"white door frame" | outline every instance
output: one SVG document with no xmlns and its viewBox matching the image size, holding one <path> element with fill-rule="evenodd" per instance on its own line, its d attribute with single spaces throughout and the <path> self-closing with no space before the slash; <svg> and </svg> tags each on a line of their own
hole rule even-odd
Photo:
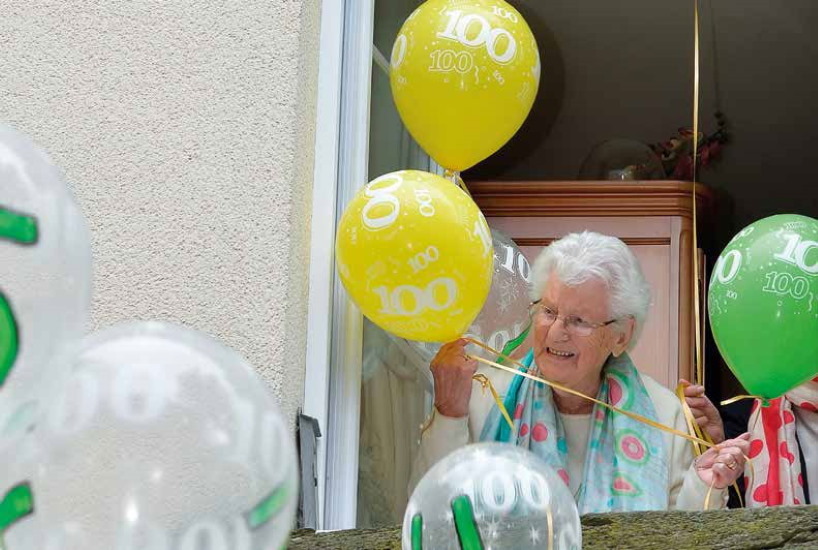
<svg viewBox="0 0 818 550">
<path fill-rule="evenodd" d="M 355 192 L 368 181 L 369 119 L 374 19 L 374 0 L 322 0 L 317 117 L 311 234 L 309 303 L 304 400 L 304 413 L 317 419 L 323 435 L 317 447 L 318 497 L 318 529 L 342 529 L 356 527 L 362 338 L 362 316 L 347 296 L 335 272 L 334 253 L 336 221 Z"/>
</svg>

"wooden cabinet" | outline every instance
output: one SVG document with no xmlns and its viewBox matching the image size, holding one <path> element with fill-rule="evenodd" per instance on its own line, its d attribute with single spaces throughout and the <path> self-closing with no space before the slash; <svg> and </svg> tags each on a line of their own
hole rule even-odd
<svg viewBox="0 0 818 550">
<path fill-rule="evenodd" d="M 693 285 L 693 204 L 691 183 L 671 181 L 627 182 L 548 181 L 544 182 L 472 182 L 467 185 L 491 226 L 504 232 L 514 239 L 530 260 L 534 259 L 542 247 L 568 233 L 585 230 L 591 230 L 619 237 L 633 249 L 652 288 L 652 304 L 642 335 L 631 355 L 638 368 L 671 389 L 680 376 L 691 380 L 695 355 Z M 705 186 L 696 185 L 696 204 L 699 227 L 712 215 L 713 195 Z M 703 267 L 703 255 L 698 252 L 699 263 Z M 707 289 L 701 279 L 700 288 Z"/>
</svg>

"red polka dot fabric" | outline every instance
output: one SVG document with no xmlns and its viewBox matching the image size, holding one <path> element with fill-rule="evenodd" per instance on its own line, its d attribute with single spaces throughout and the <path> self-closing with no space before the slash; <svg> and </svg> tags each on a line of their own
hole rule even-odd
<svg viewBox="0 0 818 550">
<path fill-rule="evenodd" d="M 543 423 L 539 422 L 535 424 L 535 425 L 532 431 L 532 439 L 537 442 L 543 442 L 547 439 L 548 435 L 548 431 L 546 425 Z"/>
<path fill-rule="evenodd" d="M 803 486 L 804 480 L 801 470 L 800 452 L 796 435 L 796 417 L 793 407 L 799 407 L 814 412 L 818 411 L 818 377 L 796 388 L 782 397 L 772 400 L 768 407 L 759 407 L 757 401 L 753 407 L 749 425 L 751 435 L 749 456 L 753 461 L 752 469 L 748 464 L 745 471 L 746 495 L 746 506 L 753 507 L 788 505 L 798 505 L 805 502 Z"/>
</svg>

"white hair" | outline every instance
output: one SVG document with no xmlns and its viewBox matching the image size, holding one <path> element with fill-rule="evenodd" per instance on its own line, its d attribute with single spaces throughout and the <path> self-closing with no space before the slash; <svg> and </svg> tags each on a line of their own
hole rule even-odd
<svg viewBox="0 0 818 550">
<path fill-rule="evenodd" d="M 609 292 L 609 307 L 612 318 L 619 320 L 630 315 L 635 321 L 634 333 L 629 347 L 632 348 L 636 343 L 643 327 L 651 301 L 650 287 L 643 274 L 639 262 L 627 245 L 618 238 L 588 231 L 580 233 L 571 233 L 545 247 L 533 264 L 530 291 L 532 302 L 540 299 L 550 276 L 555 274 L 564 285 L 573 286 L 581 284 L 593 278 L 598 278 L 606 284 Z"/>
</svg>

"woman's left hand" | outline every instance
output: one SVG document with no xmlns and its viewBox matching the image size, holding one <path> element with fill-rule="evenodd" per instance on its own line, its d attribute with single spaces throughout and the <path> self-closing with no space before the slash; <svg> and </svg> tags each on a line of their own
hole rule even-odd
<svg viewBox="0 0 818 550">
<path fill-rule="evenodd" d="M 734 439 L 727 440 L 709 449 L 694 461 L 698 476 L 704 483 L 717 489 L 723 489 L 731 485 L 744 473 L 745 457 L 749 452 L 749 432 Z"/>
<path fill-rule="evenodd" d="M 700 385 L 696 385 L 692 384 L 686 380 L 680 378 L 680 382 L 684 388 L 684 394 L 685 400 L 692 413 L 697 424 L 710 436 L 714 443 L 722 443 L 725 439 L 725 432 L 723 422 L 718 410 L 705 394 L 705 388 Z"/>
</svg>

